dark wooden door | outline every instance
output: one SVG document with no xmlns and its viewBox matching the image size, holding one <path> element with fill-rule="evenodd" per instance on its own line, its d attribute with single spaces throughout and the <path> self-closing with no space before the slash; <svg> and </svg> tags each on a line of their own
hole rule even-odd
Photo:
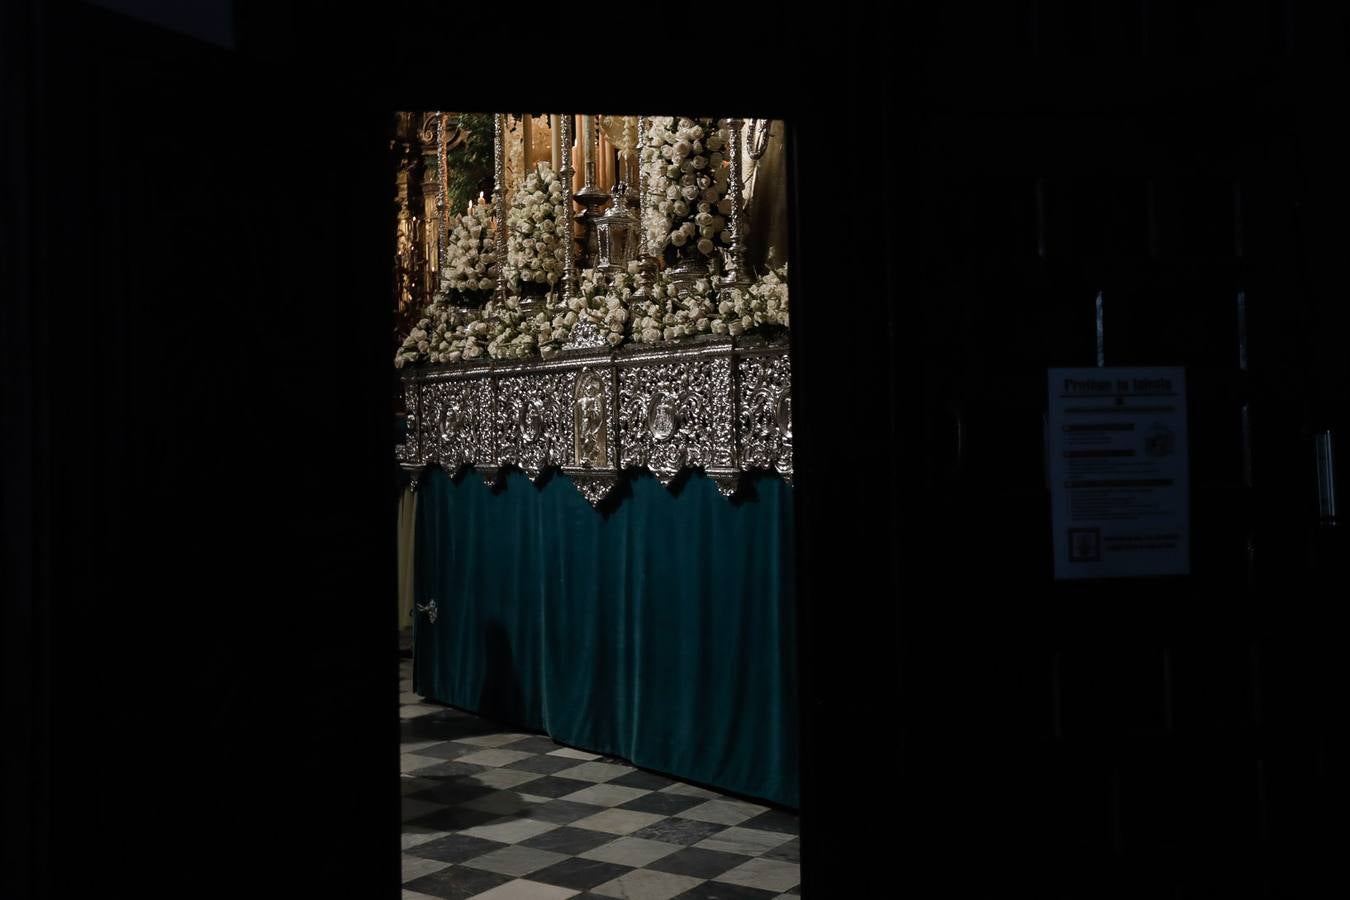
<svg viewBox="0 0 1350 900">
<path fill-rule="evenodd" d="M 1283 896 L 1324 876 L 1333 727 L 1325 717 L 1345 679 L 1327 639 L 1327 597 L 1344 591 L 1337 539 L 1317 521 L 1312 435 L 1344 426 L 1345 359 L 1325 343 L 1345 317 L 1324 295 L 1322 243 L 1345 229 L 1327 205 L 1337 195 L 1321 157 L 1320 74 L 1292 62 L 1283 4 L 1153 15 L 1147 3 L 1079 9 L 1029 3 L 1002 22 L 937 19 L 919 93 L 920 288 L 906 323 L 925 406 L 917 443 L 925 475 L 908 514 L 923 523 L 901 579 L 899 715 L 903 737 L 903 833 L 924 860 L 948 862 L 952 883 L 1039 890 L 1042 896 Z M 1187 577 L 1055 582 L 1042 433 L 1047 367 L 1096 365 L 1100 349 L 1109 365 L 1185 366 L 1191 441 L 1191 571 Z"/>
</svg>

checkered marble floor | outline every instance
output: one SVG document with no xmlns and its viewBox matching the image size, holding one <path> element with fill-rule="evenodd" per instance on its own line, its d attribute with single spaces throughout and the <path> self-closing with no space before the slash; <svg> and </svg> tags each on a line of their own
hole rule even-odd
<svg viewBox="0 0 1350 900">
<path fill-rule="evenodd" d="M 401 660 L 403 835 L 403 899 L 478 898 L 485 900 L 545 900 L 600 897 L 640 900 L 767 900 L 799 896 L 798 823 L 795 814 L 732 798 L 635 768 L 622 761 L 560 746 L 547 737 L 516 732 L 461 711 L 422 700 L 411 691 L 411 660 Z"/>
</svg>

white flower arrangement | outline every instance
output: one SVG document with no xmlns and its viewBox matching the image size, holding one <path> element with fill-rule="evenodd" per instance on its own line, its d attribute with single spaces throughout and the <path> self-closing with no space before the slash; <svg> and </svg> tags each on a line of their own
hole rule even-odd
<svg viewBox="0 0 1350 900">
<path fill-rule="evenodd" d="M 494 236 L 491 229 L 492 207 L 486 204 L 475 205 L 469 213 L 458 217 L 458 221 L 448 237 L 445 264 L 442 268 L 442 283 L 445 288 L 465 295 L 480 294 L 492 291 L 496 288 L 498 269 Z"/>
<path fill-rule="evenodd" d="M 713 332 L 738 337 L 753 329 L 761 329 L 765 326 L 778 326 L 786 329 L 790 324 L 787 280 L 787 268 L 786 264 L 778 270 L 771 270 L 745 289 L 735 288 L 724 290 L 719 294 L 716 310 L 717 319 L 713 324 Z"/>
<path fill-rule="evenodd" d="M 682 293 L 663 275 L 659 275 L 652 287 L 652 299 L 634 304 L 631 314 L 630 339 L 638 343 L 650 343 L 669 342 L 711 333 L 713 325 L 716 291 L 709 279 L 700 279 Z"/>
<path fill-rule="evenodd" d="M 549 358 L 557 354 L 579 320 L 586 319 L 603 329 L 612 348 L 629 341 L 641 344 L 671 343 L 703 335 L 740 337 L 750 331 L 790 325 L 786 266 L 770 271 L 747 288 L 718 289 L 709 279 L 700 279 L 681 297 L 674 284 L 658 273 L 650 285 L 650 298 L 643 300 L 634 295 L 638 285 L 638 266 L 634 262 L 627 271 L 607 280 L 591 269 L 580 275 L 580 296 L 573 298 L 568 307 L 543 310 L 528 318 L 521 312 L 519 297 L 490 301 L 480 310 L 461 311 L 436 298 L 403 342 L 395 356 L 395 367 L 424 362 L 453 363 L 485 357 L 501 359 Z"/>
<path fill-rule="evenodd" d="M 566 214 L 565 187 L 552 170 L 549 162 L 540 162 L 518 187 L 507 214 L 507 250 L 506 273 L 511 290 L 517 295 L 527 291 L 526 285 L 543 286 L 539 292 L 551 294 L 563 276 L 564 249 L 562 241 L 570 236 L 570 220 Z"/>
<path fill-rule="evenodd" d="M 725 120 L 664 117 L 652 117 L 643 140 L 641 162 L 647 181 L 646 206 L 643 219 L 651 252 L 664 255 L 669 263 L 686 247 L 695 248 L 703 257 L 713 257 L 717 249 L 732 242 L 725 220 L 733 207 L 729 196 L 729 172 L 724 164 L 728 138 Z"/>
<path fill-rule="evenodd" d="M 638 283 L 637 276 L 640 265 L 635 261 L 628 263 L 628 271 L 614 274 L 608 281 L 594 269 L 587 270 L 580 279 L 581 297 L 572 300 L 572 310 L 597 326 L 605 334 L 610 347 L 616 347 L 624 341 L 631 324 L 630 308 Z"/>
</svg>

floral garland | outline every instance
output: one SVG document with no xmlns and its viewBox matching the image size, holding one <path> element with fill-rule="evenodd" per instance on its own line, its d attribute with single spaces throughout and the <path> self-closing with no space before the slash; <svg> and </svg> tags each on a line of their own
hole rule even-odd
<svg viewBox="0 0 1350 900">
<path fill-rule="evenodd" d="M 565 189 L 548 162 L 540 162 L 516 191 L 507 215 L 507 229 L 508 239 L 506 273 L 512 291 L 519 296 L 527 285 L 542 285 L 542 292 L 550 294 L 562 276 L 564 249 L 560 239 L 567 233 L 567 218 L 565 208 Z"/>
<path fill-rule="evenodd" d="M 576 323 L 584 317 L 604 331 L 611 348 L 629 341 L 640 344 L 672 343 L 701 335 L 739 336 L 789 327 L 787 266 L 769 272 L 747 288 L 718 288 L 712 280 L 700 279 L 681 297 L 675 286 L 659 273 L 650 284 L 651 295 L 647 300 L 636 297 L 638 266 L 634 262 L 627 271 L 607 279 L 590 269 L 580 277 L 580 295 L 565 309 L 542 310 L 527 318 L 517 297 L 490 301 L 481 309 L 464 311 L 448 305 L 442 297 L 431 302 L 394 357 L 396 367 L 425 362 L 436 364 L 473 360 L 484 356 L 495 359 L 551 358 L 558 353 Z"/>
<path fill-rule="evenodd" d="M 644 141 L 641 158 L 647 182 L 647 203 L 643 218 L 651 252 L 662 255 L 668 264 L 673 264 L 687 245 L 695 248 L 703 257 L 714 257 L 716 248 L 732 243 L 725 218 L 732 211 L 732 200 L 728 197 L 729 173 L 724 164 L 724 151 L 728 140 L 725 120 L 664 117 L 652 117 Z"/>
<path fill-rule="evenodd" d="M 457 223 L 449 236 L 445 264 L 442 268 L 442 286 L 466 295 L 489 292 L 495 289 L 498 272 L 495 250 L 495 239 L 490 227 L 491 205 L 474 205 L 469 213 L 458 217 Z"/>
</svg>

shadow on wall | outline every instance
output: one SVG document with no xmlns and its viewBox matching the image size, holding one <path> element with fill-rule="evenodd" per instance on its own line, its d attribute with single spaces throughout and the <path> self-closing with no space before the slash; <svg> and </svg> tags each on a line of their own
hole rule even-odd
<svg viewBox="0 0 1350 900">
<path fill-rule="evenodd" d="M 480 697 L 479 710 L 481 715 L 500 721 L 519 725 L 524 719 L 524 700 L 514 665 L 509 635 L 501 622 L 493 619 L 486 623 L 484 631 L 484 644 L 486 659 L 486 669 Z"/>
</svg>

